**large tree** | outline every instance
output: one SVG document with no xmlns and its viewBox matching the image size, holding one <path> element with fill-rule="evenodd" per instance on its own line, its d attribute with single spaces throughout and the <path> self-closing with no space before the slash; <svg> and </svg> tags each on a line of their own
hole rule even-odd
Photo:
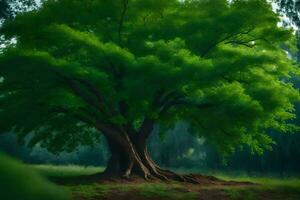
<svg viewBox="0 0 300 200">
<path fill-rule="evenodd" d="M 230 153 L 238 146 L 249 145 L 253 151 L 260 152 L 274 144 L 265 131 L 272 129 L 284 132 L 291 131 L 297 128 L 290 123 L 294 116 L 294 103 L 299 100 L 299 94 L 290 81 L 291 76 L 300 72 L 280 47 L 292 37 L 291 31 L 277 26 L 279 19 L 267 2 L 260 0 L 237 0 L 229 2 L 225 0 L 198 0 L 188 1 L 166 0 L 49 0 L 37 11 L 27 13 L 7 21 L 1 29 L 1 33 L 8 37 L 17 37 L 17 44 L 6 48 L 0 56 L 0 69 L 1 85 L 0 111 L 1 133 L 12 129 L 23 137 L 30 133 L 31 145 L 39 143 L 52 151 L 70 150 L 81 144 L 91 144 L 98 138 L 98 134 L 103 134 L 107 141 L 111 154 L 105 174 L 129 177 L 135 175 L 151 178 L 197 181 L 192 176 L 181 176 L 157 166 L 147 152 L 147 140 L 152 132 L 154 125 L 158 125 L 161 131 L 167 130 L 179 121 L 183 121 L 189 125 L 191 133 L 204 138 L 224 152 Z"/>
</svg>

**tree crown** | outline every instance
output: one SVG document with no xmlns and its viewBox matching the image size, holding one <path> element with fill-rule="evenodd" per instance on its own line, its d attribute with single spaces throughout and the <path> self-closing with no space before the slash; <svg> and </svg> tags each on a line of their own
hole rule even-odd
<svg viewBox="0 0 300 200">
<path fill-rule="evenodd" d="M 0 56 L 1 95 L 0 102 L 1 133 L 12 129 L 26 134 L 32 131 L 31 145 L 40 142 L 51 150 L 72 149 L 79 144 L 91 144 L 98 137 L 95 130 L 100 126 L 115 127 L 139 134 L 145 120 L 151 120 L 160 125 L 162 131 L 171 127 L 180 120 L 190 124 L 191 132 L 204 138 L 227 152 L 232 151 L 235 146 L 246 144 L 258 152 L 272 144 L 272 140 L 266 135 L 266 130 L 273 129 L 285 132 L 294 130 L 295 126 L 290 123 L 294 116 L 294 103 L 299 100 L 299 94 L 290 81 L 290 77 L 300 72 L 280 46 L 291 39 L 291 31 L 277 26 L 279 19 L 267 2 L 259 0 L 236 0 L 229 3 L 225 0 L 192 0 L 188 1 L 166 0 L 91 0 L 87 1 L 71 0 L 47 0 L 41 9 L 20 15 L 13 19 L 6 21 L 0 32 L 6 36 L 17 38 L 17 44 L 6 48 Z"/>
</svg>

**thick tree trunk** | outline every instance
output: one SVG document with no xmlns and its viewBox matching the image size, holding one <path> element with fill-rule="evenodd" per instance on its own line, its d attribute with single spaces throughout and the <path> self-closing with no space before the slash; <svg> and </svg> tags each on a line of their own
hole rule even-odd
<svg viewBox="0 0 300 200">
<path fill-rule="evenodd" d="M 162 180 L 171 180 L 188 182 L 195 183 L 199 183 L 199 180 L 191 175 L 180 175 L 168 170 L 162 169 L 152 160 L 147 150 L 147 142 L 146 138 L 136 137 L 130 137 L 126 134 L 122 143 L 119 142 L 111 138 L 107 137 L 108 144 L 111 154 L 111 156 L 108 162 L 107 167 L 104 174 L 111 177 L 119 177 L 126 178 L 137 177 L 141 177 L 147 180 L 153 180 L 157 179 Z"/>
<path fill-rule="evenodd" d="M 108 144 L 110 150 L 111 156 L 107 164 L 107 169 L 106 167 L 105 173 L 112 176 L 119 176 L 128 178 L 131 176 L 141 176 L 145 178 L 145 179 L 149 179 L 151 176 L 150 172 L 135 144 L 130 137 L 125 137 L 124 141 L 120 144 L 112 139 L 111 138 L 107 138 Z"/>
</svg>

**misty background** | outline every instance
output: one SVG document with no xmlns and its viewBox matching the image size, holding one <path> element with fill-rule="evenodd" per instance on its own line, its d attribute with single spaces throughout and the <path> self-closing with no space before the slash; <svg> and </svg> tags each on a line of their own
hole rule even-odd
<svg viewBox="0 0 300 200">
<path fill-rule="evenodd" d="M 252 154 L 249 148 L 241 148 L 227 158 L 225 163 L 221 154 L 214 149 L 214 147 L 206 143 L 204 139 L 195 139 L 193 135 L 188 132 L 186 123 L 179 123 L 164 136 L 159 135 L 158 126 L 150 140 L 148 148 L 154 160 L 158 162 L 161 166 L 169 168 L 196 171 L 209 171 L 213 170 L 220 171 L 228 170 L 248 174 L 246 175 L 273 174 L 281 176 L 292 176 L 300 174 L 300 134 L 296 133 L 292 134 L 282 134 L 270 131 L 270 135 L 276 143 L 273 147 L 273 151 L 267 151 L 262 155 Z M 100 138 L 100 142 L 92 146 L 80 146 L 73 152 L 63 152 L 56 155 L 49 152 L 38 144 L 32 148 L 27 148 L 25 144 L 19 144 L 16 135 L 12 133 L 8 133 L 0 136 L 0 150 L 16 158 L 20 159 L 26 163 L 37 164 L 44 164 L 67 165 L 71 164 L 89 166 L 105 166 L 109 157 L 109 153 L 104 138 Z M 300 106 L 297 106 L 298 116 L 300 116 Z"/>
</svg>

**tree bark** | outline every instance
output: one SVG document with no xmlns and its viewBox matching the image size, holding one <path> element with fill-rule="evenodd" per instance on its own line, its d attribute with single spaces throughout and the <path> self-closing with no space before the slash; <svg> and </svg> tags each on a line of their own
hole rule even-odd
<svg viewBox="0 0 300 200">
<path fill-rule="evenodd" d="M 191 175 L 180 175 L 171 171 L 160 168 L 151 158 L 148 152 L 147 147 L 147 137 L 139 137 L 142 135 L 138 134 L 130 137 L 125 133 L 123 133 L 123 140 L 120 144 L 120 139 L 116 140 L 111 137 L 107 137 L 105 133 L 108 144 L 109 149 L 111 153 L 111 156 L 108 162 L 107 167 L 104 174 L 110 177 L 128 178 L 135 177 L 141 177 L 147 180 L 153 180 L 157 179 L 167 181 L 178 181 L 194 183 L 199 183 L 199 180 Z M 149 135 L 148 133 L 143 135 Z"/>
<path fill-rule="evenodd" d="M 151 176 L 149 170 L 145 165 L 136 147 L 131 138 L 127 135 L 125 135 L 124 140 L 121 144 L 113 139 L 108 137 L 106 137 L 111 155 L 109 160 L 107 164 L 107 167 L 105 171 L 105 174 L 116 177 L 123 177 L 128 178 L 131 176 L 140 176 L 148 180 Z"/>
</svg>

